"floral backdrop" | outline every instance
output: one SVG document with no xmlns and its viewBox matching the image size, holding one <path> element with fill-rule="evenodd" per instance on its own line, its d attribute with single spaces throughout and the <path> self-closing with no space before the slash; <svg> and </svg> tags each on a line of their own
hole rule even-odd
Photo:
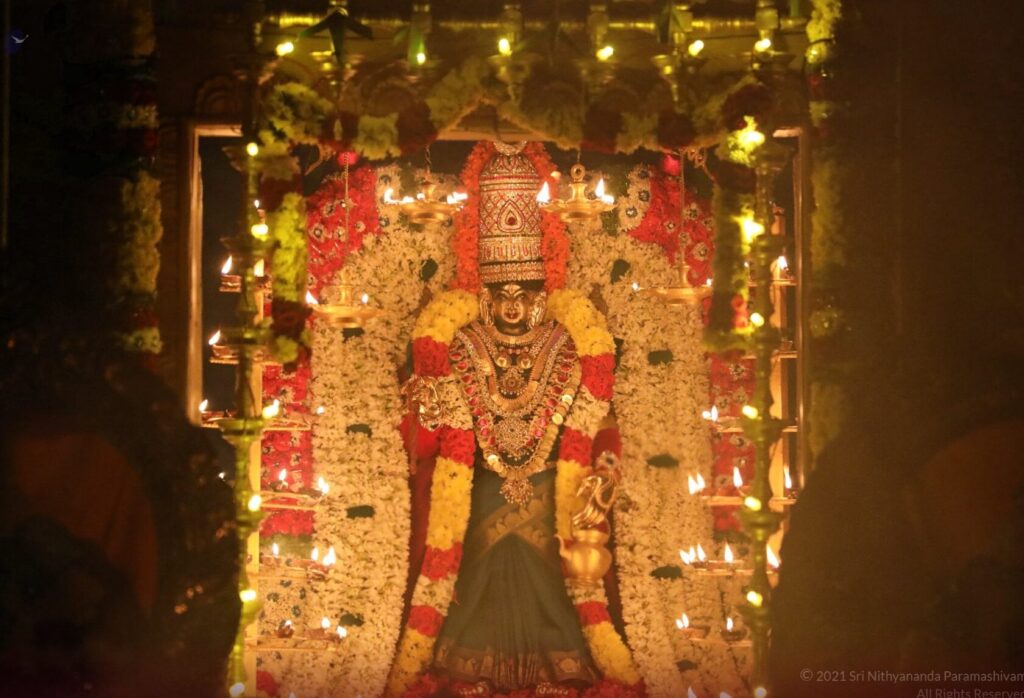
<svg viewBox="0 0 1024 698">
<path fill-rule="evenodd" d="M 409 225 L 396 206 L 384 202 L 386 188 L 398 200 L 415 178 L 398 166 L 373 167 L 356 162 L 348 180 L 347 231 L 343 173 L 330 174 L 306 200 L 309 292 L 315 297 L 341 276 L 382 313 L 359 330 L 341 330 L 310 320 L 312 357 L 291 373 L 268 367 L 264 379 L 265 397 L 279 399 L 287 414 L 311 419 L 311 432 L 269 432 L 263 439 L 264 489 L 285 486 L 293 491 L 328 486 L 316 511 L 274 511 L 261 526 L 263 554 L 303 562 L 332 550 L 336 560 L 323 577 L 261 578 L 260 637 L 273 638 L 286 620 L 301 634 L 321 627 L 322 618 L 345 628 L 346 637 L 325 650 L 270 649 L 257 651 L 259 685 L 267 694 L 285 696 L 380 696 L 399 634 L 407 574 L 409 522 L 408 458 L 396 427 L 403 410 L 399 379 L 416 316 L 427 298 L 450 286 L 456 275 L 451 224 L 432 229 Z M 678 160 L 667 158 L 661 166 L 637 165 L 609 183 L 620 195 L 618 210 L 589 226 L 571 228 L 567 284 L 604 304 L 619 351 L 614 402 L 624 441 L 625 485 L 615 514 L 617 563 L 626 635 L 651 696 L 741 694 L 750 650 L 721 643 L 693 643 L 675 627 L 684 611 L 693 623 L 719 628 L 728 614 L 739 620 L 740 578 L 699 577 L 679 563 L 679 551 L 698 544 L 714 559 L 735 526 L 729 512 L 716 514 L 687 490 L 687 478 L 700 473 L 711 488 L 731 482 L 734 465 L 749 477 L 750 449 L 740 434 L 720 434 L 700 415 L 714 404 L 722 416 L 735 416 L 752 386 L 750 365 L 735 355 L 706 355 L 700 339 L 708 308 L 675 308 L 637 290 L 677 283 L 681 240 L 692 284 L 705 284 L 712 267 L 712 216 L 707 202 L 689 193 L 684 216 L 680 211 Z"/>
</svg>

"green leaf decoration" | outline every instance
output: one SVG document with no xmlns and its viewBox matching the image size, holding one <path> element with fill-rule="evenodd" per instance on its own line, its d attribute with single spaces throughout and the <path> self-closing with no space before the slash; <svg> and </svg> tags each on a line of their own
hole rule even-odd
<svg viewBox="0 0 1024 698">
<path fill-rule="evenodd" d="M 346 433 L 351 434 L 362 433 L 369 437 L 372 437 L 372 430 L 369 425 L 360 423 L 351 424 L 346 427 Z"/>
<path fill-rule="evenodd" d="M 678 579 L 682 577 L 682 571 L 680 567 L 675 565 L 666 565 L 655 569 L 651 572 L 651 576 L 657 579 Z"/>
<path fill-rule="evenodd" d="M 658 454 L 647 459 L 647 463 L 652 467 L 661 468 L 678 468 L 679 462 L 676 458 L 669 454 Z"/>
<path fill-rule="evenodd" d="M 361 626 L 365 623 L 363 615 L 346 612 L 339 617 L 339 624 L 348 627 L 356 627 Z"/>
<path fill-rule="evenodd" d="M 626 260 L 620 259 L 616 259 L 612 266 L 611 273 L 611 282 L 616 283 L 626 275 L 630 272 L 631 266 Z"/>
<path fill-rule="evenodd" d="M 672 362 L 673 358 L 673 353 L 669 350 L 656 350 L 648 353 L 648 362 L 652 365 L 667 364 Z"/>
<path fill-rule="evenodd" d="M 435 275 L 438 270 L 438 264 L 433 258 L 428 258 L 421 264 L 420 277 L 422 281 L 427 282 Z"/>
<path fill-rule="evenodd" d="M 371 505 L 360 505 L 358 506 L 350 507 L 346 509 L 346 514 L 347 518 L 372 518 L 375 514 L 375 508 Z"/>
</svg>

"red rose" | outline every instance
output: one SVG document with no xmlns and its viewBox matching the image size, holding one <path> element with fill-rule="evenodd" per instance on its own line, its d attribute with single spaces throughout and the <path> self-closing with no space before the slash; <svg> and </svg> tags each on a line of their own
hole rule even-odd
<svg viewBox="0 0 1024 698">
<path fill-rule="evenodd" d="M 462 553 L 462 543 L 455 543 L 451 548 L 443 550 L 427 546 L 425 550 L 424 558 L 420 573 L 433 581 L 440 580 L 457 572 L 461 561 Z"/>
<path fill-rule="evenodd" d="M 593 443 L 591 438 L 572 428 L 567 427 L 563 430 L 560 451 L 560 458 L 564 460 L 572 460 L 584 465 L 589 465 L 591 460 L 592 448 Z"/>
<path fill-rule="evenodd" d="M 450 373 L 450 364 L 448 358 L 448 345 L 439 342 L 428 336 L 415 338 L 412 345 L 414 372 L 418 375 L 426 377 L 434 377 L 445 376 Z"/>
<path fill-rule="evenodd" d="M 428 637 L 437 637 L 445 618 L 435 609 L 429 606 L 422 605 L 412 606 L 409 616 L 408 626 L 413 629 Z"/>
<path fill-rule="evenodd" d="M 613 394 L 615 357 L 611 354 L 607 353 L 595 356 L 581 356 L 582 372 L 581 384 L 587 388 L 593 396 L 601 400 L 610 400 Z"/>
<path fill-rule="evenodd" d="M 440 451 L 441 455 L 469 467 L 473 466 L 476 447 L 476 443 L 473 431 L 466 429 L 459 429 L 447 426 L 442 428 L 440 438 Z"/>
<path fill-rule="evenodd" d="M 604 622 L 610 622 L 611 619 L 605 603 L 598 601 L 587 601 L 577 605 L 576 609 L 582 625 L 587 626 L 595 625 Z"/>
</svg>

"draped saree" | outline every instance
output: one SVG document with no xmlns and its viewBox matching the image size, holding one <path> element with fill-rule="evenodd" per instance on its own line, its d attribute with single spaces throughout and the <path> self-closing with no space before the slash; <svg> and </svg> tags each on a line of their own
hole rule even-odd
<svg viewBox="0 0 1024 698">
<path fill-rule="evenodd" d="M 554 467 L 529 477 L 534 487 L 534 497 L 525 508 L 509 503 L 499 491 L 504 479 L 483 467 L 478 449 L 472 494 L 472 507 L 454 599 L 436 645 L 434 668 L 457 681 L 487 681 L 496 689 L 505 691 L 529 687 L 542 683 L 576 682 L 583 686 L 600 678 L 588 653 L 576 613 L 565 589 L 555 532 L 554 511 Z"/>
</svg>

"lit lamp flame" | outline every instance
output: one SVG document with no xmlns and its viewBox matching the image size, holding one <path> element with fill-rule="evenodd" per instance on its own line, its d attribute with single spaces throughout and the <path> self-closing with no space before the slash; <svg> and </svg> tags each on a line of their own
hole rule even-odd
<svg viewBox="0 0 1024 698">
<path fill-rule="evenodd" d="M 770 545 L 766 547 L 766 554 L 768 565 L 777 570 L 780 566 L 780 561 L 776 554 L 773 550 Z"/>
<path fill-rule="evenodd" d="M 271 551 L 273 556 L 276 557 L 278 556 L 280 551 L 278 543 L 274 542 L 271 547 Z"/>
<path fill-rule="evenodd" d="M 706 562 L 707 558 L 706 554 L 699 543 L 696 550 L 697 556 L 697 560 L 700 562 Z"/>
<path fill-rule="evenodd" d="M 325 616 L 321 620 L 321 628 L 325 630 L 329 629 L 331 622 L 329 618 Z"/>
<path fill-rule="evenodd" d="M 610 204 L 614 204 L 616 199 L 612 196 L 605 193 L 605 184 L 603 178 L 600 178 L 595 188 L 594 192 L 596 197 L 605 203 Z"/>
<path fill-rule="evenodd" d="M 784 488 L 787 490 L 791 490 L 793 487 L 793 482 L 791 476 L 790 470 L 788 465 L 785 465 L 783 470 L 784 484 Z"/>
<path fill-rule="evenodd" d="M 314 306 L 319 305 L 318 301 L 312 294 L 308 289 L 305 296 L 305 301 L 307 305 Z"/>
<path fill-rule="evenodd" d="M 217 344 L 220 340 L 221 336 L 221 332 L 219 329 L 209 338 L 208 343 L 209 346 L 213 346 Z"/>
<path fill-rule="evenodd" d="M 316 408 L 315 413 L 318 415 L 324 415 L 326 410 L 325 407 L 321 405 Z"/>
<path fill-rule="evenodd" d="M 691 553 L 684 550 L 679 550 L 680 557 L 682 561 L 685 565 L 691 565 L 693 561 L 692 545 L 691 548 Z"/>
<path fill-rule="evenodd" d="M 738 466 L 734 466 L 733 470 L 733 474 L 732 478 L 734 487 L 738 489 L 742 487 L 744 483 L 742 475 Z"/>
<path fill-rule="evenodd" d="M 536 201 L 540 204 L 546 204 L 550 203 L 551 199 L 549 184 L 545 181 L 542 186 L 536 197 Z"/>
<path fill-rule="evenodd" d="M 281 483 L 286 483 L 287 479 L 287 470 L 283 468 L 279 471 L 279 475 L 278 478 Z"/>
<path fill-rule="evenodd" d="M 255 262 L 254 267 L 254 275 L 257 277 L 263 277 L 265 274 L 265 260 L 260 259 Z"/>
<path fill-rule="evenodd" d="M 198 408 L 200 413 L 204 413 L 207 411 L 209 403 L 208 399 L 204 399 L 199 403 Z"/>
<path fill-rule="evenodd" d="M 713 422 L 717 422 L 719 415 L 716 404 L 709 409 L 702 412 L 702 417 L 706 420 Z"/>
<path fill-rule="evenodd" d="M 696 693 L 693 691 L 692 687 L 688 687 L 687 694 L 687 698 L 698 698 Z"/>
<path fill-rule="evenodd" d="M 727 619 L 726 626 L 726 630 L 730 632 L 734 631 L 734 624 L 733 620 L 731 616 L 730 615 Z"/>
<path fill-rule="evenodd" d="M 325 496 L 329 490 L 329 486 L 322 476 L 318 478 L 318 488 Z"/>
<path fill-rule="evenodd" d="M 225 262 L 223 264 L 221 268 L 221 274 L 224 275 L 228 274 L 232 271 L 233 260 L 232 256 L 229 255 Z"/>
<path fill-rule="evenodd" d="M 469 198 L 467 193 L 455 191 L 450 194 L 446 197 L 446 202 L 449 204 L 458 204 L 464 202 Z"/>
<path fill-rule="evenodd" d="M 311 560 L 318 563 L 320 555 L 318 546 L 314 546 L 311 552 Z"/>
<path fill-rule="evenodd" d="M 365 305 L 369 303 L 369 298 L 370 298 L 368 293 L 363 293 L 360 298 L 361 302 Z"/>
<path fill-rule="evenodd" d="M 705 44 L 702 40 L 698 39 L 690 43 L 687 50 L 690 56 L 696 58 L 704 50 Z"/>
<path fill-rule="evenodd" d="M 635 292 L 639 292 L 641 288 L 638 282 L 634 281 L 633 281 L 631 285 L 631 289 Z"/>
<path fill-rule="evenodd" d="M 348 635 L 347 629 L 340 625 L 337 628 L 337 634 L 340 639 L 345 639 Z"/>
<path fill-rule="evenodd" d="M 728 564 L 733 564 L 736 560 L 733 552 L 729 544 L 726 543 L 723 555 L 724 562 Z"/>
<path fill-rule="evenodd" d="M 265 406 L 262 410 L 262 417 L 265 419 L 272 419 L 276 417 L 280 414 L 280 403 L 278 399 L 274 399 L 270 405 Z"/>
<path fill-rule="evenodd" d="M 680 618 L 676 619 L 675 623 L 679 630 L 683 630 L 689 627 L 690 623 L 689 619 L 686 613 L 683 613 Z"/>
<path fill-rule="evenodd" d="M 788 261 L 784 255 L 778 258 L 776 262 L 777 270 L 784 271 L 788 269 Z"/>
<path fill-rule="evenodd" d="M 331 566 L 335 564 L 337 560 L 336 554 L 333 546 L 330 546 L 327 553 L 324 555 L 322 563 L 325 566 Z"/>
</svg>

